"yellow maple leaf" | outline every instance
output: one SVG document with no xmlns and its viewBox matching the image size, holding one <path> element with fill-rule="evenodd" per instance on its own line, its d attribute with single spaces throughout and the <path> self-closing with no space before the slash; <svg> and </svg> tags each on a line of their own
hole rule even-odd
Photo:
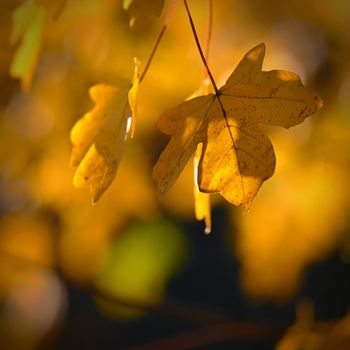
<svg viewBox="0 0 350 350">
<path fill-rule="evenodd" d="M 265 52 L 265 44 L 260 44 L 247 53 L 224 85 L 217 93 L 198 97 L 185 102 L 165 112 L 157 122 L 157 126 L 162 132 L 171 135 L 171 139 L 159 159 L 153 170 L 153 177 L 158 183 L 158 190 L 161 197 L 167 193 L 196 149 L 198 144 L 203 143 L 201 156 L 198 167 L 198 186 L 200 191 L 208 193 L 218 192 L 227 200 L 235 205 L 243 205 L 245 210 L 248 210 L 262 183 L 274 174 L 275 166 L 275 156 L 272 144 L 259 127 L 260 123 L 288 128 L 301 123 L 307 117 L 315 113 L 322 105 L 322 101 L 303 86 L 298 75 L 291 72 L 281 70 L 261 71 Z"/>
<path fill-rule="evenodd" d="M 13 17 L 13 23 L 10 41 L 12 45 L 13 45 L 20 41 L 20 43 L 16 51 L 10 67 L 10 75 L 14 78 L 20 78 L 23 90 L 28 90 L 30 86 L 39 55 L 45 23 L 47 19 L 47 12 L 46 8 L 37 3 L 33 0 L 28 0 L 14 10 Z"/>
<path fill-rule="evenodd" d="M 135 117 L 136 109 L 136 99 L 138 84 L 138 62 L 136 62 L 134 80 L 133 84 L 128 80 L 121 80 L 113 84 L 101 83 L 90 88 L 89 93 L 92 100 L 96 103 L 95 107 L 76 122 L 71 131 L 71 141 L 73 145 L 71 156 L 71 165 L 77 168 L 73 182 L 76 187 L 89 187 L 92 197 L 92 202 L 96 203 L 105 190 L 109 187 L 115 177 L 130 127 Z"/>
<path fill-rule="evenodd" d="M 145 24 L 150 21 L 154 17 L 160 15 L 164 6 L 164 0 L 153 0 L 149 1 L 139 0 L 123 0 L 123 8 L 129 11 L 130 21 L 129 20 L 130 27 L 139 27 Z"/>
</svg>

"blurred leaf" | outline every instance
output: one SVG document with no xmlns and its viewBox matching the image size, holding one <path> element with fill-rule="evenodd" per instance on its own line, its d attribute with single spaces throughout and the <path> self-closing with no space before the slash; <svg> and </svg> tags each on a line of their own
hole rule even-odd
<svg viewBox="0 0 350 350">
<path fill-rule="evenodd" d="M 54 20 L 57 20 L 64 10 L 69 0 L 36 0 L 36 2 L 40 5 L 44 6 L 47 9 Z"/>
<path fill-rule="evenodd" d="M 0 317 L 0 329 L 1 349 L 13 349 L 20 350 L 39 349 L 43 339 L 63 321 L 65 312 L 67 306 L 66 293 L 64 286 L 60 279 L 54 272 L 44 269 L 27 267 L 23 269 L 19 268 L 20 265 L 6 266 L 10 269 L 8 272 L 16 276 L 16 280 L 11 287 L 7 296 L 2 302 Z"/>
<path fill-rule="evenodd" d="M 313 306 L 307 303 L 302 303 L 298 305 L 297 314 L 297 320 L 293 326 L 289 327 L 283 338 L 278 343 L 275 350 L 348 350 L 350 347 L 350 313 L 341 319 L 330 321 L 320 321 L 314 320 L 314 313 Z"/>
<path fill-rule="evenodd" d="M 27 215 L 15 215 L 13 216 L 9 216 L 0 223 L 0 229 L 1 233 L 0 238 L 0 257 L 3 253 L 6 259 L 7 254 L 11 260 L 11 256 L 18 257 L 24 261 L 35 262 L 40 265 L 47 266 L 53 265 L 53 229 L 48 221 L 38 217 L 34 217 Z"/>
<path fill-rule="evenodd" d="M 266 72 L 261 71 L 266 45 L 260 44 L 247 53 L 225 84 L 216 95 L 212 94 L 192 99 L 181 104 L 166 112 L 158 119 L 157 126 L 161 131 L 173 136 L 154 167 L 153 176 L 158 183 L 159 196 L 165 195 L 177 179 L 189 159 L 195 151 L 198 144 L 204 144 L 198 170 L 198 185 L 200 190 L 207 193 L 220 192 L 226 200 L 236 205 L 242 204 L 247 211 L 263 182 L 273 175 L 275 167 L 275 155 L 271 143 L 259 128 L 259 123 L 281 126 L 287 128 L 299 124 L 307 117 L 315 113 L 322 105 L 321 100 L 309 92 L 302 84 L 299 77 L 294 73 L 277 70 Z"/>
<path fill-rule="evenodd" d="M 129 20 L 130 27 L 134 27 L 136 28 L 141 26 L 145 24 L 151 20 L 156 16 L 160 15 L 164 6 L 165 0 L 151 0 L 147 1 L 141 0 L 123 0 L 123 8 L 129 11 L 130 21 Z"/>
<path fill-rule="evenodd" d="M 92 207 L 77 190 L 72 195 L 71 186 L 66 181 L 66 188 L 61 189 L 62 195 L 58 198 L 62 200 L 61 204 L 65 223 L 61 238 L 59 247 L 61 267 L 69 278 L 81 284 L 89 283 L 103 267 L 112 242 L 116 240 L 123 232 L 131 217 L 142 220 L 153 218 L 157 215 L 157 201 L 149 174 L 151 169 L 147 162 L 147 158 L 143 151 L 133 148 L 134 143 L 127 148 L 123 163 L 118 172 L 118 179 L 111 186 L 109 195 L 101 199 L 98 205 Z M 61 163 L 62 169 L 57 172 L 59 178 L 64 177 L 64 163 Z M 46 164 L 53 171 L 57 170 L 50 164 Z M 78 198 L 74 198 L 79 194 Z"/>
<path fill-rule="evenodd" d="M 84 187 L 89 186 L 93 203 L 97 202 L 100 197 L 103 193 L 111 184 L 116 174 L 127 137 L 129 131 L 132 114 L 136 112 L 136 98 L 138 83 L 138 77 L 137 75 L 132 86 L 128 80 L 121 80 L 114 84 L 101 83 L 92 87 L 89 92 L 92 100 L 96 103 L 94 109 L 86 113 L 83 118 L 79 119 L 71 131 L 71 139 L 73 146 L 71 157 L 71 163 L 73 167 L 78 167 L 74 177 L 74 185 L 77 187 Z"/>
<path fill-rule="evenodd" d="M 110 293 L 116 297 L 133 303 L 138 303 L 151 306 L 158 303 L 162 300 L 167 281 L 177 270 L 182 265 L 187 254 L 187 247 L 185 237 L 182 231 L 176 226 L 169 221 L 161 220 L 153 222 L 144 222 L 136 224 L 127 229 L 119 239 L 110 248 L 110 253 L 109 258 L 104 270 L 100 274 L 97 279 L 98 286 L 103 290 Z M 117 316 L 125 316 L 127 317 L 139 315 L 139 311 L 132 308 L 106 304 L 108 307 L 106 311 Z"/>
<path fill-rule="evenodd" d="M 10 293 L 14 286 L 23 275 L 34 267 L 49 267 L 54 265 L 54 231 L 51 223 L 38 216 L 22 215 L 15 215 L 7 217 L 0 222 L 0 273 L 1 277 L 0 282 L 0 299 Z"/>
<path fill-rule="evenodd" d="M 270 300 L 287 301 L 296 293 L 302 279 L 305 268 L 313 262 L 322 260 L 332 253 L 340 243 L 348 217 L 348 201 L 350 190 L 347 179 L 349 173 L 341 167 L 332 164 L 330 160 L 326 163 L 324 159 L 310 158 L 302 159 L 300 155 L 311 149 L 309 145 L 304 148 L 298 147 L 291 142 L 286 142 L 286 136 L 281 134 L 273 141 L 277 145 L 279 164 L 275 180 L 267 184 L 248 215 L 239 218 L 239 226 L 238 235 L 235 231 L 235 250 L 240 262 L 240 283 L 245 293 L 254 298 L 264 300 Z"/>
<path fill-rule="evenodd" d="M 21 81 L 21 85 L 24 90 L 28 90 L 30 86 L 39 55 L 45 22 L 47 18 L 47 12 L 45 8 L 37 3 L 33 0 L 27 0 L 14 11 L 13 16 L 13 23 L 10 41 L 13 45 L 19 41 L 20 43 L 13 58 L 10 69 L 10 75 L 14 78 L 19 78 Z"/>
</svg>

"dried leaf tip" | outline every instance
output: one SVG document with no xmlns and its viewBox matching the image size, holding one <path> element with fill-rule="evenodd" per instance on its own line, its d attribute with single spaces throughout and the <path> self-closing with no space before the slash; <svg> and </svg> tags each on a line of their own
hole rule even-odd
<svg viewBox="0 0 350 350">
<path fill-rule="evenodd" d="M 266 51 L 266 47 L 265 43 L 260 43 L 249 51 L 248 52 L 243 59 L 248 59 L 246 60 L 254 62 L 254 69 L 257 70 L 261 70 L 262 68 L 263 62 L 265 55 Z"/>
<path fill-rule="evenodd" d="M 207 226 L 209 225 L 206 225 L 204 232 L 207 236 L 208 235 L 211 233 L 211 225 Z"/>
<path fill-rule="evenodd" d="M 252 54 L 250 53 L 254 53 L 255 57 L 258 57 L 262 54 L 266 55 L 265 54 L 266 50 L 266 46 L 264 42 L 261 43 L 257 45 L 249 51 L 247 55 Z"/>
</svg>

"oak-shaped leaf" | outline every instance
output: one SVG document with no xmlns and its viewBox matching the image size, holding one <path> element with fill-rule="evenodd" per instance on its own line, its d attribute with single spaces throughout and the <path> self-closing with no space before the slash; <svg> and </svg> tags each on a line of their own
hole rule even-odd
<svg viewBox="0 0 350 350">
<path fill-rule="evenodd" d="M 112 84 L 102 83 L 92 86 L 89 91 L 90 97 L 95 103 L 94 108 L 88 112 L 80 119 L 76 123 L 71 131 L 71 141 L 73 145 L 71 156 L 71 165 L 77 168 L 75 173 L 73 182 L 76 187 L 89 187 L 91 194 L 93 203 L 96 203 L 105 190 L 109 187 L 116 175 L 126 140 L 134 117 L 136 113 L 136 97 L 138 85 L 138 74 L 132 83 L 128 80 L 121 80 Z"/>
<path fill-rule="evenodd" d="M 157 127 L 166 134 L 171 135 L 170 141 L 162 153 L 153 170 L 153 178 L 158 182 L 158 190 L 161 197 L 167 193 L 196 149 L 198 144 L 202 144 L 202 151 L 198 167 L 198 186 L 200 191 L 208 193 L 218 192 L 227 200 L 235 205 L 243 205 L 245 210 L 249 209 L 262 183 L 273 175 L 275 168 L 275 155 L 272 144 L 262 131 L 259 124 L 266 124 L 288 128 L 303 122 L 305 118 L 315 113 L 322 105 L 321 99 L 308 91 L 302 84 L 299 76 L 291 72 L 281 70 L 261 71 L 265 52 L 265 44 L 260 44 L 248 52 L 238 65 L 225 84 L 217 93 L 191 99 L 165 112 L 157 122 Z"/>
<path fill-rule="evenodd" d="M 150 0 L 146 1 L 142 0 L 123 0 L 123 8 L 129 12 L 130 21 L 129 22 L 130 27 L 137 28 L 142 26 L 147 23 L 155 17 L 159 17 L 163 9 L 165 0 Z"/>
</svg>

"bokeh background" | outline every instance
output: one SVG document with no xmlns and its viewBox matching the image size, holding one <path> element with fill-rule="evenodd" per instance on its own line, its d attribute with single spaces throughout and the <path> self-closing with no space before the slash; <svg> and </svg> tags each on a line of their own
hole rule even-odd
<svg viewBox="0 0 350 350">
<path fill-rule="evenodd" d="M 17 350 L 46 349 L 208 349 L 345 350 L 350 348 L 350 318 L 347 313 L 350 299 L 350 264 L 349 176 L 350 162 L 350 2 L 346 0 L 271 1 L 213 0 L 213 24 L 209 64 L 219 85 L 224 82 L 244 54 L 262 41 L 267 47 L 264 69 L 285 69 L 299 73 L 305 85 L 324 100 L 324 109 L 293 129 L 265 128 L 274 146 L 277 159 L 276 174 L 263 185 L 248 215 L 213 195 L 213 227 L 211 235 L 204 235 L 204 223 L 195 221 L 193 203 L 193 167 L 190 163 L 169 194 L 160 202 L 150 173 L 168 138 L 155 129 L 155 122 L 163 111 L 183 101 L 197 89 L 203 78 L 203 67 L 191 32 L 182 1 L 178 2 L 169 26 L 139 92 L 139 115 L 134 139 L 128 140 L 116 180 L 95 207 L 91 205 L 88 189 L 74 189 L 72 182 L 74 170 L 69 167 L 70 146 L 69 133 L 74 123 L 93 106 L 87 91 L 92 85 L 118 77 L 132 78 L 134 56 L 145 64 L 161 29 L 167 9 L 167 1 L 161 15 L 134 29 L 129 27 L 129 15 L 121 0 L 71 0 L 65 1 L 1 0 L 0 23 L 0 296 L 0 348 Z M 189 4 L 202 42 L 206 40 L 209 12 L 209 0 L 190 0 Z M 18 9 L 25 7 L 30 15 L 21 20 Z"/>
</svg>

